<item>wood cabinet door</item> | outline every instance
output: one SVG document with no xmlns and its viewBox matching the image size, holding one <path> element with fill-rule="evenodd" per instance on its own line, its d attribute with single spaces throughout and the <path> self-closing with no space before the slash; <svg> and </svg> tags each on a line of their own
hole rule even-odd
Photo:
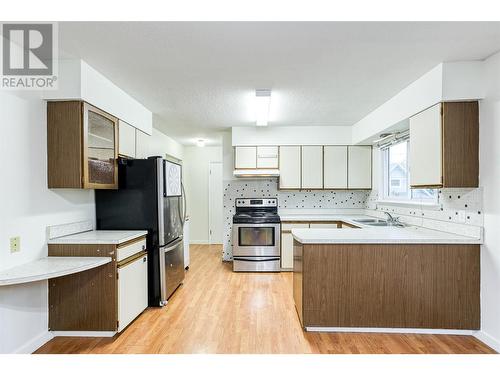
<svg viewBox="0 0 500 375">
<path fill-rule="evenodd" d="M 279 164 L 280 168 L 279 189 L 300 189 L 301 185 L 301 146 L 279 146 Z"/>
<path fill-rule="evenodd" d="M 348 185 L 348 173 L 347 146 L 324 146 L 324 189 L 347 189 Z"/>
<path fill-rule="evenodd" d="M 136 157 L 136 129 L 127 123 L 119 119 L 119 140 L 118 144 L 119 148 L 119 155 L 134 158 Z"/>
<path fill-rule="evenodd" d="M 410 186 L 415 187 L 442 186 L 442 133 L 441 110 L 441 103 L 440 103 L 410 118 L 410 154 L 409 158 L 410 172 Z"/>
<path fill-rule="evenodd" d="M 276 169 L 279 167 L 278 154 L 278 146 L 257 146 L 257 168 L 272 169 Z"/>
<path fill-rule="evenodd" d="M 95 107 L 85 102 L 83 108 L 83 187 L 91 189 L 116 189 L 118 186 L 118 172 L 117 168 L 118 148 L 118 119 Z"/>
<path fill-rule="evenodd" d="M 253 146 L 235 146 L 235 169 L 253 169 L 257 168 L 257 147 Z"/>
<path fill-rule="evenodd" d="M 301 171 L 301 187 L 304 189 L 323 189 L 323 146 L 302 146 Z"/>
<path fill-rule="evenodd" d="M 372 146 L 348 146 L 348 189 L 372 189 Z"/>
</svg>

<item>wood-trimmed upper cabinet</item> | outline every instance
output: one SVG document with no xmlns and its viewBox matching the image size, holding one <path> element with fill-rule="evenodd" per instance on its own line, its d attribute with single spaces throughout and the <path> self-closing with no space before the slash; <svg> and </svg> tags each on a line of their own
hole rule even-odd
<svg viewBox="0 0 500 375">
<path fill-rule="evenodd" d="M 372 189 L 372 146 L 348 146 L 348 189 Z"/>
<path fill-rule="evenodd" d="M 278 157 L 279 151 L 278 146 L 257 146 L 257 169 L 277 169 L 279 166 L 279 162 Z"/>
<path fill-rule="evenodd" d="M 47 135 L 48 169 L 48 188 L 118 189 L 118 171 L 117 167 L 118 149 L 118 119 L 111 115 L 83 101 L 59 101 L 47 103 Z"/>
<path fill-rule="evenodd" d="M 323 146 L 302 146 L 301 169 L 302 170 L 301 177 L 301 189 L 323 189 Z"/>
<path fill-rule="evenodd" d="M 301 189 L 301 146 L 279 146 L 279 164 L 280 168 L 279 187 L 281 189 Z"/>
<path fill-rule="evenodd" d="M 479 167 L 479 120 L 478 101 L 471 102 L 449 102 L 439 103 L 410 118 L 410 186 L 417 188 L 437 188 L 442 187 L 455 188 L 478 187 Z"/>
<path fill-rule="evenodd" d="M 236 146 L 235 149 L 234 165 L 235 169 L 253 169 L 257 168 L 257 146 Z"/>
<path fill-rule="evenodd" d="M 136 129 L 129 124 L 119 119 L 119 155 L 132 158 L 136 158 Z"/>
<path fill-rule="evenodd" d="M 348 185 L 348 159 L 347 161 L 348 153 L 347 146 L 324 146 L 324 189 L 347 189 Z"/>
</svg>

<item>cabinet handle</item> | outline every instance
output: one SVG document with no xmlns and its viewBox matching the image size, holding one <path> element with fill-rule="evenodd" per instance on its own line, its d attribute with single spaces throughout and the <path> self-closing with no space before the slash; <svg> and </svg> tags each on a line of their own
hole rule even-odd
<svg viewBox="0 0 500 375">
<path fill-rule="evenodd" d="M 143 262 L 146 262 L 147 260 L 147 258 L 145 256 L 143 259 Z"/>
</svg>

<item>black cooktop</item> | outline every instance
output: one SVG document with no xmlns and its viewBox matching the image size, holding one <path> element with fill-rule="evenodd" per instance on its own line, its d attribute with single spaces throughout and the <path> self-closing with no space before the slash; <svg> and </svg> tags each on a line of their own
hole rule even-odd
<svg viewBox="0 0 500 375">
<path fill-rule="evenodd" d="M 281 223 L 280 218 L 277 213 L 263 212 L 248 212 L 243 213 L 238 213 L 233 216 L 233 223 L 238 224 L 255 224 L 276 223 Z"/>
<path fill-rule="evenodd" d="M 281 222 L 278 213 L 278 203 L 277 198 L 238 198 L 235 202 L 236 213 L 233 217 L 233 223 L 238 224 L 262 224 L 271 223 L 273 224 Z"/>
</svg>

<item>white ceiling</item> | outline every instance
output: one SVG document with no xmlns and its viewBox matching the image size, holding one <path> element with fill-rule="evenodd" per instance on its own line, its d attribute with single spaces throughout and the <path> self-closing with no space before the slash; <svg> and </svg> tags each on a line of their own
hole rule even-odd
<svg viewBox="0 0 500 375">
<path fill-rule="evenodd" d="M 255 88 L 272 88 L 272 97 L 270 126 L 291 125 L 352 125 L 440 62 L 463 60 L 482 60 L 500 49 L 500 22 L 484 22 L 396 22 L 225 22 L 66 22 L 59 25 L 60 48 L 63 57 L 77 57 L 83 59 L 154 112 L 154 126 L 185 144 L 192 144 L 196 138 L 215 139 L 217 131 L 234 126 L 255 126 L 251 105 Z"/>
</svg>

